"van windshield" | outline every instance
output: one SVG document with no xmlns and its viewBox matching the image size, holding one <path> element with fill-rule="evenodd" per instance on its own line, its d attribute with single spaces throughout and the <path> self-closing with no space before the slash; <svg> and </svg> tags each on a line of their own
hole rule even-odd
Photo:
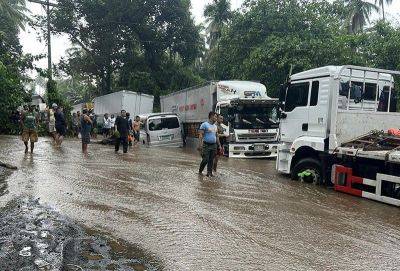
<svg viewBox="0 0 400 271">
<path fill-rule="evenodd" d="M 179 124 L 178 118 L 176 117 L 157 117 L 159 118 L 155 118 L 149 119 L 149 130 L 152 131 L 157 131 L 165 129 L 176 129 L 180 127 Z"/>
</svg>

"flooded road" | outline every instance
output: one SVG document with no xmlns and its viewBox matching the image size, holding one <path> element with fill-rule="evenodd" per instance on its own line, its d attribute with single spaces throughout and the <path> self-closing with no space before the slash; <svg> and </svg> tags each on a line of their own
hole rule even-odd
<svg viewBox="0 0 400 271">
<path fill-rule="evenodd" d="M 324 188 L 293 181 L 276 173 L 274 160 L 233 160 L 221 159 L 217 177 L 211 179 L 197 175 L 200 158 L 194 153 L 180 149 L 151 149 L 142 147 L 135 152 L 115 154 L 112 146 L 89 145 L 89 157 L 84 158 L 81 153 L 79 141 L 68 140 L 61 149 L 54 148 L 49 139 L 40 139 L 33 155 L 24 153 L 24 148 L 16 137 L 0 137 L 0 159 L 19 167 L 8 180 L 6 191 L 0 198 L 0 208 L 15 198 L 27 197 L 40 198 L 40 203 L 50 207 L 78 224 L 112 237 L 122 239 L 143 252 L 161 270 L 398 270 L 400 263 L 400 221 L 398 208 L 328 190 Z"/>
</svg>

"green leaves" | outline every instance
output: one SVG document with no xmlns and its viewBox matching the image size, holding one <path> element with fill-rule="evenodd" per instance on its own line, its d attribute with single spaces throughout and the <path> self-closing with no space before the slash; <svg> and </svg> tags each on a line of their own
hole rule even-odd
<svg viewBox="0 0 400 271">
<path fill-rule="evenodd" d="M 143 86 L 142 82 L 133 82 L 146 73 L 147 81 L 152 80 L 159 89 L 171 87 L 163 84 L 164 79 L 157 76 L 166 76 L 166 73 L 162 73 L 165 67 L 172 69 L 175 65 L 184 66 L 190 66 L 201 53 L 203 47 L 198 28 L 194 23 L 189 12 L 190 4 L 189 0 L 122 0 L 118 1 L 106 0 L 76 0 L 59 0 L 60 8 L 55 11 L 53 23 L 53 29 L 58 32 L 68 34 L 75 45 L 77 49 L 69 54 L 68 58 L 63 61 L 61 67 L 68 75 L 89 78 L 94 81 L 99 90 L 98 94 L 105 94 L 120 88 L 151 93 L 157 91 L 150 89 L 136 89 Z M 169 67 L 163 64 L 172 60 L 174 64 Z"/>
</svg>

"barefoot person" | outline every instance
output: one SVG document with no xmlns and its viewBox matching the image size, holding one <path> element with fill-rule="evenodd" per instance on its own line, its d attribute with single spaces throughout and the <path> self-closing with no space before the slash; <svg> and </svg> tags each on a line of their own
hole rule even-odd
<svg viewBox="0 0 400 271">
<path fill-rule="evenodd" d="M 226 136 L 224 133 L 224 129 L 222 126 L 222 124 L 224 120 L 223 116 L 218 114 L 217 117 L 217 124 L 216 122 L 217 130 L 217 135 L 219 139 L 220 145 L 221 145 L 215 156 L 213 166 L 213 171 L 216 172 L 217 172 L 217 167 L 219 159 L 219 157 L 224 155 L 224 144 L 226 144 Z"/>
<path fill-rule="evenodd" d="M 63 112 L 63 108 L 60 106 L 57 107 L 57 111 L 55 114 L 55 126 L 57 134 L 56 139 L 56 146 L 60 147 L 66 134 L 66 122 L 65 117 Z"/>
<path fill-rule="evenodd" d="M 123 148 L 123 153 L 127 153 L 128 147 L 128 140 L 129 128 L 128 119 L 126 115 L 126 111 L 125 110 L 121 110 L 121 116 L 118 116 L 115 123 L 116 129 L 118 132 L 118 138 L 116 138 L 115 147 L 116 154 L 119 150 L 120 145 L 122 142 Z"/>
<path fill-rule="evenodd" d="M 87 109 L 83 109 L 83 113 L 80 120 L 81 132 L 82 148 L 82 152 L 85 154 L 87 154 L 88 144 L 90 143 L 90 139 L 91 135 L 90 135 L 92 127 L 92 121 L 88 114 L 88 110 Z"/>
<path fill-rule="evenodd" d="M 132 125 L 133 134 L 134 140 L 134 147 L 135 145 L 136 147 L 140 140 L 140 130 L 141 124 L 140 117 L 138 116 L 136 116 L 134 121 Z"/>
<path fill-rule="evenodd" d="M 48 110 L 48 130 L 49 134 L 53 139 L 53 145 L 56 139 L 55 122 L 55 112 L 56 108 L 53 107 Z M 54 107 L 54 104 L 53 105 Z"/>
<path fill-rule="evenodd" d="M 201 175 L 206 165 L 207 165 L 207 176 L 212 178 L 213 161 L 216 154 L 217 150 L 221 148 L 221 146 L 217 134 L 217 127 L 214 123 L 217 121 L 216 112 L 209 112 L 209 121 L 202 123 L 199 129 L 199 144 L 198 149 L 202 154 L 202 159 L 199 170 L 199 174 Z"/>
<path fill-rule="evenodd" d="M 34 106 L 30 106 L 27 112 L 24 112 L 22 116 L 21 122 L 23 130 L 22 135 L 22 141 L 24 142 L 25 146 L 25 153 L 29 152 L 28 151 L 28 143 L 30 140 L 30 147 L 31 153 L 33 153 L 34 147 L 34 143 L 38 141 L 37 127 L 38 125 L 38 117 L 36 113 L 34 111 Z"/>
</svg>

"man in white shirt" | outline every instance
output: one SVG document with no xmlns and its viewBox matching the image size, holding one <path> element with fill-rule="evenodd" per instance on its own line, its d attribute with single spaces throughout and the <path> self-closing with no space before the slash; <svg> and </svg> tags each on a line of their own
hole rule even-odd
<svg viewBox="0 0 400 271">
<path fill-rule="evenodd" d="M 115 125 L 116 119 L 114 115 L 115 114 L 111 114 L 110 123 L 111 132 L 113 133 L 115 130 Z"/>
<path fill-rule="evenodd" d="M 108 114 L 107 112 L 104 116 L 103 121 L 103 135 L 105 138 L 109 137 L 111 128 L 111 119 L 108 115 Z"/>
</svg>

